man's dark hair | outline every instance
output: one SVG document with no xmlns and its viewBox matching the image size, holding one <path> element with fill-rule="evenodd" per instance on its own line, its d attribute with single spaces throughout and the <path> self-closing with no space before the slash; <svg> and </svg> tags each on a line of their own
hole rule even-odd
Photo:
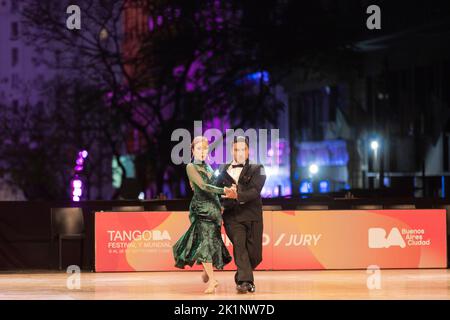
<svg viewBox="0 0 450 320">
<path fill-rule="evenodd" d="M 246 144 L 248 148 L 249 146 L 249 138 L 245 136 L 234 136 L 234 139 L 233 144 L 239 142 L 245 142 L 245 144 Z"/>
</svg>

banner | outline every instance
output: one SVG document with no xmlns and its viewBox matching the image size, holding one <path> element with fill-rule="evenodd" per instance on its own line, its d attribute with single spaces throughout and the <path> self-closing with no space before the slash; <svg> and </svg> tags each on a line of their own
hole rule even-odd
<svg viewBox="0 0 450 320">
<path fill-rule="evenodd" d="M 372 265 L 382 268 L 446 268 L 447 263 L 446 234 L 446 210 L 365 210 L 331 211 L 268 211 L 264 213 L 263 261 L 256 269 L 263 270 L 364 269 Z M 160 271 L 181 270 L 174 267 L 172 245 L 180 238 L 190 225 L 188 212 L 96 212 L 95 217 L 95 270 L 99 272 L 108 271 Z M 232 255 L 232 245 L 222 227 L 222 237 L 228 249 Z M 225 270 L 235 270 L 234 261 L 225 267 Z M 199 264 L 184 270 L 201 270 Z"/>
</svg>

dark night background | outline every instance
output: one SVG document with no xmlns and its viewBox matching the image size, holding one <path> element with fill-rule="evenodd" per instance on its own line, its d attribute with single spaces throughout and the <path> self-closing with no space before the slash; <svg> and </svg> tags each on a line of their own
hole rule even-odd
<svg viewBox="0 0 450 320">
<path fill-rule="evenodd" d="M 271 170 L 263 194 L 267 198 L 280 197 L 343 196 L 448 197 L 449 183 L 450 12 L 446 1 L 358 1 L 342 0 L 292 1 L 284 0 L 262 1 L 86 1 L 0 0 L 0 200 L 99 200 L 124 199 L 189 198 L 184 165 L 174 165 L 170 160 L 170 152 L 175 143 L 169 138 L 176 128 L 186 128 L 192 132 L 194 120 L 202 120 L 205 128 L 279 128 L 281 141 L 279 148 L 281 165 L 277 170 Z M 65 25 L 69 3 L 81 7 L 81 30 L 68 30 Z M 381 30 L 368 30 L 366 8 L 374 3 L 381 8 Z M 313 163 L 319 171 L 312 176 L 309 169 Z"/>
</svg>

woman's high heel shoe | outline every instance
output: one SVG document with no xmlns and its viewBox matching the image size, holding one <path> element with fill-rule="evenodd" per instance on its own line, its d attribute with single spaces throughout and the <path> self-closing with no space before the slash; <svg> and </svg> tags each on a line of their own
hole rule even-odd
<svg viewBox="0 0 450 320">
<path fill-rule="evenodd" d="M 216 288 L 219 284 L 217 280 L 213 280 L 213 282 L 210 281 L 208 286 L 206 290 L 204 292 L 205 294 L 209 294 L 214 293 Z"/>
</svg>

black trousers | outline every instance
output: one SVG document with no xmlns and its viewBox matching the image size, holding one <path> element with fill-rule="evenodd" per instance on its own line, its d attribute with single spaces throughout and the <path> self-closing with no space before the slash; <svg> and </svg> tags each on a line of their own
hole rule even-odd
<svg viewBox="0 0 450 320">
<path fill-rule="evenodd" d="M 263 226 L 263 221 L 246 221 L 242 222 L 232 221 L 226 221 L 224 224 L 226 232 L 233 245 L 233 254 L 237 270 L 235 277 L 236 284 L 243 281 L 252 282 L 254 281 L 253 270 L 259 265 L 262 260 L 262 248 Z"/>
</svg>

